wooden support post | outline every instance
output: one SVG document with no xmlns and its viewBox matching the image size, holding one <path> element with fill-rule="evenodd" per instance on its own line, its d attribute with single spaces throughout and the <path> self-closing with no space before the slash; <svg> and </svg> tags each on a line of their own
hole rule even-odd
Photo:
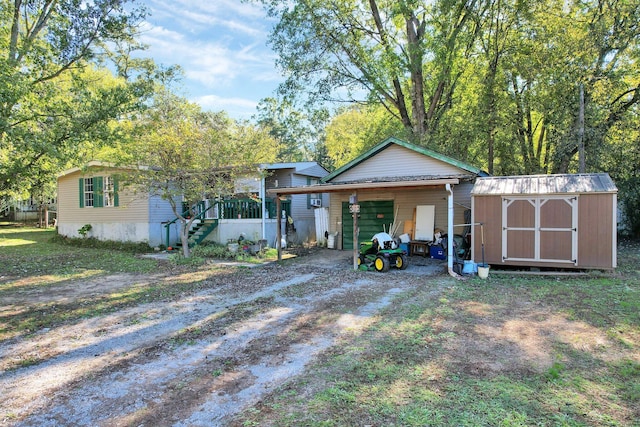
<svg viewBox="0 0 640 427">
<path fill-rule="evenodd" d="M 281 203 L 279 194 L 276 194 L 276 216 L 277 220 L 276 225 L 276 245 L 278 257 L 278 261 L 282 261 L 282 250 L 281 239 L 282 235 L 281 224 Z"/>
<path fill-rule="evenodd" d="M 357 193 L 355 191 L 350 198 L 350 202 L 352 207 L 353 225 L 353 266 L 354 270 L 358 270 L 359 246 L 359 241 L 358 243 L 359 233 L 359 227 L 358 223 L 359 209 Z"/>
</svg>

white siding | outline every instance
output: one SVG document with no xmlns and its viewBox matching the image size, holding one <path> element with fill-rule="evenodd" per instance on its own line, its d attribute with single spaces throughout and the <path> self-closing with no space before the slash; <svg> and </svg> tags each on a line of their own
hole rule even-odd
<svg viewBox="0 0 640 427">
<path fill-rule="evenodd" d="M 470 173 L 445 162 L 432 158 L 395 144 L 393 144 L 381 152 L 339 175 L 332 180 L 333 183 L 354 181 L 366 179 L 375 179 L 393 177 L 428 176 L 449 176 Z"/>
</svg>

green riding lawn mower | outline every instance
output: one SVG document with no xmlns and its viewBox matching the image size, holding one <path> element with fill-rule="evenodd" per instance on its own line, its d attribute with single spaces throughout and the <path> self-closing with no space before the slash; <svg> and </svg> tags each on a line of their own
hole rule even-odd
<svg viewBox="0 0 640 427">
<path fill-rule="evenodd" d="M 358 267 L 360 270 L 386 272 L 392 267 L 402 270 L 406 269 L 408 265 L 408 259 L 407 254 L 404 250 L 400 248 L 398 242 L 393 239 L 388 233 L 378 233 L 368 242 L 362 242 L 360 245 L 360 252 L 358 260 Z"/>
</svg>

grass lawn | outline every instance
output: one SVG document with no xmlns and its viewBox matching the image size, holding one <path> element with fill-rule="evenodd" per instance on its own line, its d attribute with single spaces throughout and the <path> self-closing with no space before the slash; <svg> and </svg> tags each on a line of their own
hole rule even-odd
<svg viewBox="0 0 640 427">
<path fill-rule="evenodd" d="M 237 422 L 238 426 L 628 426 L 640 426 L 640 244 L 624 244 L 620 246 L 619 267 L 615 272 L 590 274 L 585 277 L 523 277 L 493 274 L 487 280 L 475 279 L 462 281 L 439 277 L 445 290 L 436 296 L 430 283 L 400 298 L 380 315 L 372 327 L 345 340 L 313 366 L 304 377 L 296 379 L 244 414 Z"/>
<path fill-rule="evenodd" d="M 491 273 L 487 281 L 476 278 L 460 281 L 443 275 L 425 278 L 423 285 L 397 297 L 367 329 L 349 334 L 300 375 L 242 414 L 233 425 L 240 426 L 633 426 L 640 426 L 640 244 L 624 243 L 619 246 L 618 267 L 614 272 L 599 272 L 577 277 L 531 276 L 524 277 Z M 0 341 L 61 324 L 146 302 L 170 300 L 176 295 L 197 290 L 201 285 L 195 268 L 137 257 L 138 248 L 129 246 L 85 247 L 66 244 L 52 230 L 0 227 L 0 298 L 16 297 L 28 292 L 37 293 L 70 280 L 91 279 L 114 274 L 133 275 L 169 269 L 193 275 L 183 283 L 177 280 L 123 288 L 120 292 L 78 299 L 71 303 L 26 305 L 24 311 L 0 314 Z M 402 275 L 379 275 L 384 280 L 402 280 Z M 26 360 L 24 366 L 40 361 Z"/>
<path fill-rule="evenodd" d="M 49 280 L 53 277 L 68 279 L 77 278 L 82 276 L 120 272 L 149 272 L 156 268 L 156 263 L 135 256 L 136 252 L 142 251 L 142 246 L 134 245 L 114 245 L 98 248 L 89 243 L 85 246 L 65 244 L 63 239 L 57 239 L 55 230 L 47 229 L 5 226 L 1 226 L 0 231 L 0 276 L 9 277 L 31 277 L 46 276 L 43 281 Z"/>
</svg>

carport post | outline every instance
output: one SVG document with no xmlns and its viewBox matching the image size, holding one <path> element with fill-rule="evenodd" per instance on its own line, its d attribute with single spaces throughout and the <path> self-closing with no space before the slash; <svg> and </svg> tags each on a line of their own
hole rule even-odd
<svg viewBox="0 0 640 427">
<path fill-rule="evenodd" d="M 447 250 L 447 266 L 449 274 L 454 277 L 458 277 L 458 274 L 454 271 L 453 267 L 454 251 L 454 244 L 453 246 L 455 236 L 454 231 L 454 209 L 453 192 L 451 186 L 448 182 L 445 187 L 448 193 L 449 193 L 447 198 L 448 202 L 448 227 Z"/>
<path fill-rule="evenodd" d="M 280 211 L 281 207 L 280 195 L 276 193 L 276 219 L 277 217 L 276 226 L 276 245 L 278 257 L 278 261 L 282 261 L 282 256 L 281 237 L 282 233 L 281 232 L 281 215 Z"/>
<path fill-rule="evenodd" d="M 354 270 L 358 270 L 359 249 L 359 245 L 358 241 L 359 233 L 358 218 L 359 212 L 358 199 L 357 192 L 354 192 L 350 199 L 351 204 L 352 202 L 353 228 L 353 264 Z"/>
</svg>

